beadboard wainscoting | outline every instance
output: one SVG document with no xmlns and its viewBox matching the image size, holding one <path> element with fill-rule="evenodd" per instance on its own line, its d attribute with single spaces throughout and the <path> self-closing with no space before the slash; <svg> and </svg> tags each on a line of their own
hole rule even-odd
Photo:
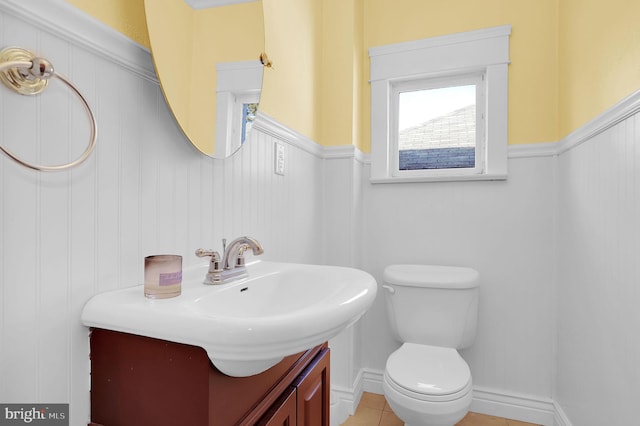
<svg viewBox="0 0 640 426">
<path fill-rule="evenodd" d="M 363 267 L 381 282 L 384 266 L 396 263 L 408 263 L 468 266 L 477 269 L 480 275 L 480 292 L 478 330 L 474 345 L 461 353 L 472 371 L 474 388 L 500 390 L 503 396 L 527 395 L 550 400 L 553 390 L 555 330 L 554 277 L 555 157 L 537 154 L 509 159 L 509 176 L 506 181 L 414 183 L 408 184 L 370 184 L 368 170 L 363 173 L 364 227 L 362 245 L 364 252 Z M 374 373 L 383 371 L 388 357 L 399 345 L 392 336 L 386 314 L 382 288 L 379 297 L 363 319 L 362 365 Z M 528 414 L 529 408 L 525 404 L 517 417 L 510 413 L 510 418 L 550 425 L 549 418 L 533 418 Z M 505 417 L 500 404 L 476 404 L 484 413 Z"/>
<path fill-rule="evenodd" d="M 0 4 L 0 46 L 19 45 L 45 56 L 81 90 L 96 113 L 99 134 L 97 148 L 85 164 L 66 172 L 42 173 L 27 170 L 0 154 L 0 403 L 70 403 L 70 425 L 89 423 L 89 362 L 88 329 L 80 324 L 80 312 L 87 299 L 99 292 L 142 283 L 144 255 L 172 252 L 183 256 L 185 266 L 203 262 L 193 254 L 198 247 L 221 249 L 221 239 L 249 235 L 264 243 L 264 258 L 317 264 L 322 255 L 319 225 L 322 221 L 322 158 L 284 142 L 288 164 L 285 176 L 274 175 L 274 135 L 253 131 L 247 144 L 237 155 L 225 160 L 206 159 L 187 143 L 166 105 L 154 76 L 149 53 L 126 39 L 105 37 L 95 48 L 85 40 L 92 36 L 84 32 L 85 15 L 78 17 L 72 9 L 59 2 L 42 2 L 33 8 L 44 11 L 43 16 L 24 14 L 18 1 Z M 0 142 L 26 158 L 46 164 L 64 161 L 85 149 L 89 132 L 83 110 L 55 79 L 48 90 L 36 97 L 19 96 L 0 86 Z M 63 30 L 40 21 L 47 15 L 66 22 Z M 55 14 L 46 15 L 49 7 L 56 7 Z M 93 21 L 91 27 L 98 31 L 101 25 Z"/>
<path fill-rule="evenodd" d="M 560 155 L 558 164 L 559 244 L 557 299 L 558 325 L 556 399 L 575 426 L 624 426 L 638 423 L 636 409 L 640 396 L 640 308 L 640 163 L 640 94 L 636 93 L 602 116 L 602 124 L 579 144 Z"/>
</svg>

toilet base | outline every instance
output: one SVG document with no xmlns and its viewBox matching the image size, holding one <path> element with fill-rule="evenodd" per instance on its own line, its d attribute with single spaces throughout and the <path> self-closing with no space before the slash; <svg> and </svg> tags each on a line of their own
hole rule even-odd
<svg viewBox="0 0 640 426">
<path fill-rule="evenodd" d="M 450 401 L 441 401 L 435 402 L 419 400 L 403 394 L 396 390 L 393 385 L 389 383 L 385 373 L 383 384 L 383 392 L 390 406 L 396 415 L 398 417 L 405 422 L 405 426 L 453 426 L 462 419 L 463 419 L 468 412 L 472 401 L 472 394 L 471 390 L 464 394 L 460 398 Z"/>
</svg>

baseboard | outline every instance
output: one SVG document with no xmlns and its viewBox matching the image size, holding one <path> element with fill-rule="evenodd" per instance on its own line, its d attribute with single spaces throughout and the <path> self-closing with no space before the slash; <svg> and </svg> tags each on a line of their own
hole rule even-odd
<svg viewBox="0 0 640 426">
<path fill-rule="evenodd" d="M 547 426 L 554 426 L 555 412 L 556 406 L 553 400 L 529 395 L 513 393 L 505 391 L 474 386 L 473 391 L 473 399 L 471 407 L 471 411 L 501 417 Z"/>
<path fill-rule="evenodd" d="M 361 369 L 355 379 L 353 388 L 348 388 L 340 386 L 331 385 L 331 426 L 338 426 L 346 421 L 349 415 L 354 414 L 364 391 L 375 393 L 382 393 L 382 389 L 380 385 L 380 392 L 376 392 L 365 388 L 365 384 L 369 381 L 365 378 L 367 369 Z"/>
<path fill-rule="evenodd" d="M 554 401 L 555 414 L 554 419 L 554 426 L 572 426 L 572 424 L 558 403 Z"/>
<path fill-rule="evenodd" d="M 362 385 L 360 386 L 364 391 L 377 394 L 383 394 L 383 376 L 384 372 L 380 370 L 371 369 L 367 368 L 363 368 L 358 376 L 362 378 Z"/>
<path fill-rule="evenodd" d="M 547 426 L 573 426 L 560 406 L 553 399 L 476 386 L 474 386 L 471 410 L 478 413 L 507 418 Z M 342 387 L 332 387 L 332 426 L 338 426 L 351 414 L 355 412 L 363 392 L 368 392 L 378 394 L 383 394 L 382 382 L 383 376 L 383 371 L 365 368 L 360 370 L 354 382 L 354 386 L 350 389 Z"/>
<path fill-rule="evenodd" d="M 338 386 L 331 386 L 330 418 L 330 426 L 338 426 L 345 422 L 349 416 L 353 414 L 359 403 L 360 398 L 362 394 L 362 390 L 356 391 L 353 389 L 349 389 Z"/>
</svg>

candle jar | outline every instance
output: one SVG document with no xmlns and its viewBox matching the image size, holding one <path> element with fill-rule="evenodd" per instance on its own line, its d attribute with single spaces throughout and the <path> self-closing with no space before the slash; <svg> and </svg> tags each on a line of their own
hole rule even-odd
<svg viewBox="0 0 640 426">
<path fill-rule="evenodd" d="M 144 274 L 144 293 L 146 297 L 156 299 L 171 298 L 181 294 L 182 271 L 182 257 L 179 255 L 155 255 L 145 257 Z"/>
</svg>

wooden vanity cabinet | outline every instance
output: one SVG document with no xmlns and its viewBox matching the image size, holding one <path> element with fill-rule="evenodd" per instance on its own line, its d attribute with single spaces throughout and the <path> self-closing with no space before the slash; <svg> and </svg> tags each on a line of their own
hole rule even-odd
<svg viewBox="0 0 640 426">
<path fill-rule="evenodd" d="M 329 426 L 329 349 L 326 343 L 295 355 L 284 358 L 279 364 L 260 374 L 242 378 L 226 376 L 212 365 L 205 351 L 199 347 L 101 329 L 92 329 L 90 338 L 91 354 L 91 426 L 184 426 L 251 426 L 255 425 L 284 426 Z"/>
<path fill-rule="evenodd" d="M 298 426 L 328 426 L 330 423 L 330 414 L 329 410 L 330 404 L 329 373 L 329 359 L 328 348 L 325 348 L 314 360 L 296 380 L 294 383 L 297 393 L 297 408 L 296 410 Z"/>
<path fill-rule="evenodd" d="M 324 348 L 295 380 L 292 385 L 264 416 L 258 423 L 259 426 L 328 426 L 330 422 L 329 402 L 330 397 L 329 380 L 329 348 Z"/>
<path fill-rule="evenodd" d="M 289 387 L 285 393 L 282 396 L 262 418 L 258 421 L 257 426 L 291 426 L 297 424 L 297 389 L 294 387 Z"/>
</svg>

